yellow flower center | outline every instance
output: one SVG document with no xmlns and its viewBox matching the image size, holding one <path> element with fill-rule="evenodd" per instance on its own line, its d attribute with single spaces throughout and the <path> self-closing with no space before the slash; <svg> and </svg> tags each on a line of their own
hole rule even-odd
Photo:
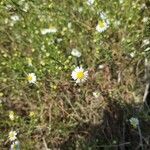
<svg viewBox="0 0 150 150">
<path fill-rule="evenodd" d="M 105 27 L 105 23 L 102 19 L 101 21 L 99 21 L 98 25 L 100 25 L 98 26 L 102 28 Z"/>
<path fill-rule="evenodd" d="M 11 139 L 15 137 L 14 133 L 10 133 L 9 137 L 11 138 Z"/>
<path fill-rule="evenodd" d="M 28 81 L 32 81 L 32 76 L 30 74 L 27 78 Z"/>
<path fill-rule="evenodd" d="M 84 77 L 84 72 L 78 72 L 77 75 L 78 80 L 79 79 L 83 79 Z"/>
<path fill-rule="evenodd" d="M 35 114 L 32 110 L 29 115 L 30 117 L 34 117 L 35 115 Z"/>
</svg>

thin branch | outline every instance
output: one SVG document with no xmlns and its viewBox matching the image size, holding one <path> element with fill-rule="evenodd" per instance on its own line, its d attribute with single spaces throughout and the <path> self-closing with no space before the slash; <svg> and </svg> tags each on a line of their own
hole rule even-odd
<svg viewBox="0 0 150 150">
<path fill-rule="evenodd" d="M 44 137 L 42 138 L 45 149 L 46 150 L 50 150 L 48 147 Z"/>
<path fill-rule="evenodd" d="M 145 57 L 145 75 L 146 85 L 144 94 L 143 99 L 144 104 L 145 103 L 148 108 L 149 108 L 148 104 L 147 103 L 147 97 L 149 93 L 150 85 L 150 66 L 148 61 Z"/>
<path fill-rule="evenodd" d="M 140 145 L 142 149 L 143 150 L 144 150 L 142 137 L 141 129 L 139 125 L 138 126 L 138 130 L 140 138 Z"/>
<path fill-rule="evenodd" d="M 128 142 L 125 142 L 127 143 L 123 143 L 116 145 L 102 145 L 97 147 L 118 147 L 126 145 L 130 145 L 132 143 Z"/>
</svg>

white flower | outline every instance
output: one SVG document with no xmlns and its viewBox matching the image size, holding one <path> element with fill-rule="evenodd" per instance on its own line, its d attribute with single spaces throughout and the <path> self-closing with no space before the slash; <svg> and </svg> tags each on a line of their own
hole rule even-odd
<svg viewBox="0 0 150 150">
<path fill-rule="evenodd" d="M 72 23 L 70 21 L 68 24 L 68 28 L 71 29 L 72 25 Z"/>
<path fill-rule="evenodd" d="M 41 34 L 44 35 L 50 33 L 56 33 L 57 31 L 57 29 L 53 27 L 49 28 L 41 29 Z"/>
<path fill-rule="evenodd" d="M 14 26 L 15 23 L 20 20 L 20 19 L 18 15 L 14 15 L 10 17 L 12 21 L 10 22 L 10 26 Z"/>
<path fill-rule="evenodd" d="M 36 81 L 36 77 L 35 73 L 30 73 L 27 75 L 27 79 L 29 83 L 35 83 Z"/>
<path fill-rule="evenodd" d="M 20 150 L 20 142 L 18 141 L 14 141 L 11 145 L 10 150 Z"/>
<path fill-rule="evenodd" d="M 15 131 L 10 131 L 9 134 L 9 140 L 12 141 L 13 141 L 17 139 L 16 134 L 17 136 L 17 132 Z"/>
<path fill-rule="evenodd" d="M 131 125 L 135 128 L 139 125 L 139 121 L 138 118 L 137 118 L 131 117 L 133 118 L 129 118 L 131 119 L 129 120 Z"/>
<path fill-rule="evenodd" d="M 101 12 L 100 15 L 100 21 L 99 19 L 98 23 L 96 27 L 96 29 L 98 32 L 102 32 L 106 30 L 109 26 L 109 20 L 107 18 L 106 14 L 103 12 Z"/>
<path fill-rule="evenodd" d="M 130 55 L 133 59 L 135 56 L 135 52 L 131 52 Z"/>
<path fill-rule="evenodd" d="M 146 23 L 149 19 L 148 17 L 144 17 L 142 21 L 142 22 Z"/>
<path fill-rule="evenodd" d="M 119 1 L 121 5 L 124 1 L 125 0 L 119 0 Z"/>
<path fill-rule="evenodd" d="M 15 112 L 11 111 L 10 110 L 9 115 L 10 120 L 12 120 L 12 122 L 15 118 L 14 113 Z"/>
<path fill-rule="evenodd" d="M 76 83 L 80 83 L 85 81 L 87 79 L 88 75 L 88 71 L 83 71 L 85 70 L 81 67 L 76 67 L 72 73 L 71 75 L 74 80 L 76 80 Z"/>
<path fill-rule="evenodd" d="M 97 98 L 101 95 L 100 94 L 98 91 L 94 91 L 96 92 L 93 92 L 93 96 L 96 98 Z"/>
<path fill-rule="evenodd" d="M 103 69 L 104 67 L 104 65 L 102 64 L 98 66 L 99 69 Z"/>
<path fill-rule="evenodd" d="M 13 15 L 12 17 L 11 15 L 11 20 L 15 21 L 13 22 L 19 21 L 19 19 L 20 19 L 18 15 Z"/>
<path fill-rule="evenodd" d="M 143 39 L 143 46 L 149 45 L 150 44 L 150 40 L 149 39 L 145 39 L 144 41 Z"/>
<path fill-rule="evenodd" d="M 80 56 L 81 58 L 81 52 L 80 52 L 76 49 L 72 49 L 71 55 L 72 54 L 74 56 L 79 58 Z"/>
<path fill-rule="evenodd" d="M 32 66 L 32 59 L 31 58 L 27 58 L 27 60 L 28 66 Z"/>
<path fill-rule="evenodd" d="M 87 4 L 89 5 L 93 5 L 95 0 L 87 0 Z"/>
<path fill-rule="evenodd" d="M 104 32 L 109 26 L 109 21 L 107 20 L 99 20 L 99 21 L 96 27 L 96 30 L 101 33 L 102 32 Z"/>
</svg>

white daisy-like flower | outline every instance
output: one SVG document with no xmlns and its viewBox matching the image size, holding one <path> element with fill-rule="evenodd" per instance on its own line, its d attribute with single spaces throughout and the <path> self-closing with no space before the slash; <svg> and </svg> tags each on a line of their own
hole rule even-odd
<svg viewBox="0 0 150 150">
<path fill-rule="evenodd" d="M 50 27 L 50 28 L 41 29 L 41 34 L 44 35 L 50 33 L 56 33 L 57 31 L 58 30 L 54 27 Z"/>
<path fill-rule="evenodd" d="M 19 19 L 20 19 L 18 15 L 13 15 L 12 17 L 11 15 L 11 20 L 15 21 L 13 22 L 19 21 Z"/>
<path fill-rule="evenodd" d="M 83 71 L 85 70 L 81 67 L 76 67 L 72 73 L 71 75 L 72 77 L 76 82 L 77 83 L 81 83 L 85 81 L 86 80 L 87 80 L 88 75 L 88 71 Z"/>
<path fill-rule="evenodd" d="M 135 128 L 137 128 L 138 124 L 139 126 L 139 122 L 138 118 L 136 118 L 132 117 L 133 118 L 129 118 L 131 119 L 129 120 L 131 125 Z"/>
<path fill-rule="evenodd" d="M 97 98 L 100 96 L 100 92 L 96 91 L 94 93 L 93 91 L 93 95 L 96 99 Z"/>
<path fill-rule="evenodd" d="M 36 81 L 36 77 L 35 73 L 30 73 L 27 75 L 27 79 L 29 83 L 35 83 Z"/>
<path fill-rule="evenodd" d="M 104 20 L 99 20 L 99 21 L 96 27 L 96 30 L 101 33 L 102 32 L 104 32 L 109 26 L 109 22 L 110 21 L 106 20 L 102 19 Z"/>
<path fill-rule="evenodd" d="M 12 141 L 16 140 L 17 139 L 16 135 L 17 137 L 17 132 L 15 131 L 10 131 L 9 134 L 9 140 Z"/>
<path fill-rule="evenodd" d="M 87 4 L 89 5 L 93 5 L 95 0 L 87 0 Z"/>
<path fill-rule="evenodd" d="M 9 117 L 12 122 L 15 118 L 14 113 L 13 111 L 9 111 Z"/>
<path fill-rule="evenodd" d="M 72 49 L 71 55 L 72 54 L 74 56 L 79 58 L 80 56 L 81 58 L 81 52 L 80 52 L 76 49 Z"/>
</svg>

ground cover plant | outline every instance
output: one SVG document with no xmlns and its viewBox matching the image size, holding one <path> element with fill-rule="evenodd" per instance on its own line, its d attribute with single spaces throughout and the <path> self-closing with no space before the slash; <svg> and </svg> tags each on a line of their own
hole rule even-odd
<svg viewBox="0 0 150 150">
<path fill-rule="evenodd" d="M 110 150 L 150 150 L 150 114 L 149 110 L 150 102 L 150 48 L 150 0 L 38 0 L 1 0 L 0 3 L 0 105 L 0 149 L 23 150 Z"/>
</svg>

